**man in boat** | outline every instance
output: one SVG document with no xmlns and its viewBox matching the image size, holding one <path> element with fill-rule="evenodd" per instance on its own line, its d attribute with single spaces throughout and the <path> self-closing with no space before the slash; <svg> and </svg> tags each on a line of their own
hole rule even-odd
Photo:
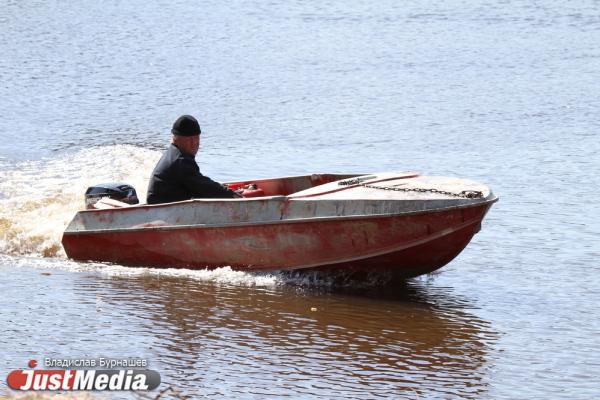
<svg viewBox="0 0 600 400">
<path fill-rule="evenodd" d="M 190 115 L 183 115 L 176 120 L 172 128 L 172 141 L 153 170 L 148 189 L 147 204 L 165 203 L 186 200 L 194 198 L 233 198 L 242 196 L 201 174 L 198 166 L 195 160 L 195 156 L 199 150 L 201 130 L 198 121 Z"/>
</svg>

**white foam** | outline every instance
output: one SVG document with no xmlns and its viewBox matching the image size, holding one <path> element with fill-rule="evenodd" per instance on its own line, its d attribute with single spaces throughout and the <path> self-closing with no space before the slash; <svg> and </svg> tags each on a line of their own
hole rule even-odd
<svg viewBox="0 0 600 400">
<path fill-rule="evenodd" d="M 262 273 L 235 271 L 228 267 L 207 270 L 173 269 L 128 267 L 112 264 L 75 262 L 67 259 L 61 244 L 62 233 L 76 212 L 84 208 L 84 191 L 91 185 L 106 182 L 125 182 L 134 185 L 140 199 L 145 199 L 148 180 L 152 170 L 160 157 L 161 152 L 128 145 L 116 145 L 87 149 L 55 158 L 36 161 L 27 161 L 11 165 L 3 163 L 0 169 L 0 264 L 18 267 L 50 268 L 74 272 L 97 272 L 110 276 L 128 276 L 151 275 L 187 278 L 209 283 L 267 287 L 290 285 L 305 287 L 329 287 L 340 281 L 340 274 L 329 275 L 316 273 L 275 272 Z"/>
<path fill-rule="evenodd" d="M 160 152 L 130 145 L 115 145 L 81 150 L 75 153 L 55 158 L 36 161 L 26 161 L 9 166 L 4 165 L 0 172 L 0 254 L 27 255 L 50 257 L 66 257 L 60 242 L 65 228 L 76 212 L 84 207 L 84 191 L 91 185 L 106 182 L 125 182 L 133 185 L 137 189 L 139 199 L 145 199 L 147 185 L 151 172 L 160 156 Z"/>
<path fill-rule="evenodd" d="M 79 262 L 66 259 L 25 256 L 17 255 L 0 255 L 0 266 L 8 266 L 12 268 L 31 268 L 47 270 L 58 270 L 75 273 L 96 273 L 110 277 L 133 277 L 148 276 L 189 279 L 200 282 L 213 284 L 252 287 L 274 288 L 284 286 L 293 286 L 299 288 L 322 288 L 327 289 L 344 287 L 349 288 L 365 288 L 382 286 L 386 284 L 389 277 L 384 274 L 372 273 L 360 280 L 350 279 L 350 276 L 342 271 L 328 273 L 304 271 L 247 272 L 234 270 L 227 266 L 211 270 L 205 269 L 195 270 L 180 268 L 131 267 L 108 263 L 88 262 Z"/>
<path fill-rule="evenodd" d="M 130 267 L 107 263 L 87 262 L 79 262 L 63 259 L 4 255 L 0 255 L 0 264 L 18 268 L 54 269 L 70 272 L 92 272 L 111 277 L 126 277 L 149 276 L 170 277 L 190 279 L 207 283 L 253 287 L 275 287 L 286 283 L 278 273 L 255 273 L 233 270 L 229 267 L 223 267 L 211 270 L 204 269 L 198 270 L 175 268 Z"/>
<path fill-rule="evenodd" d="M 283 283 L 276 274 L 258 273 L 252 273 L 232 270 L 229 266 L 210 270 L 206 269 L 195 270 L 175 268 L 168 268 L 164 269 L 154 268 L 138 268 L 126 267 L 115 265 L 110 265 L 103 268 L 101 273 L 111 276 L 137 276 L 144 275 L 186 278 L 208 283 L 225 284 L 240 286 L 248 286 L 273 287 Z"/>
</svg>

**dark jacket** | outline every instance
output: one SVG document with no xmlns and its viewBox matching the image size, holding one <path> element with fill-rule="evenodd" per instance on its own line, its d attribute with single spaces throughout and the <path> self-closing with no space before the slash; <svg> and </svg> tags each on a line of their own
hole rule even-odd
<svg viewBox="0 0 600 400">
<path fill-rule="evenodd" d="M 147 200 L 147 204 L 152 204 L 165 203 L 186 200 L 194 198 L 232 198 L 237 197 L 234 192 L 224 187 L 220 184 L 201 174 L 198 166 L 193 156 L 183 153 L 172 143 L 165 152 L 153 170 L 148 189 Z"/>
</svg>

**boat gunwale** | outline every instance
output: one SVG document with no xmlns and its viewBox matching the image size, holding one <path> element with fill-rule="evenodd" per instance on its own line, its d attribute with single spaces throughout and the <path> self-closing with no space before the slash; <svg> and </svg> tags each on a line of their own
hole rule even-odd
<svg viewBox="0 0 600 400">
<path fill-rule="evenodd" d="M 216 198 L 194 199 L 184 200 L 175 202 L 152 204 L 144 204 L 128 205 L 123 207 L 94 209 L 85 209 L 77 211 L 77 213 L 98 213 L 120 211 L 127 211 L 148 209 L 157 208 L 168 208 L 174 206 L 179 206 L 196 203 L 207 203 L 234 202 L 249 201 L 272 200 L 286 199 L 288 196 L 280 195 L 276 195 L 274 196 L 267 196 L 248 198 Z"/>
<path fill-rule="evenodd" d="M 390 218 L 424 214 L 445 212 L 456 209 L 469 208 L 484 205 L 490 205 L 498 201 L 499 197 L 491 193 L 487 198 L 477 202 L 427 210 L 419 210 L 388 214 L 369 214 L 363 215 L 331 216 L 285 219 L 255 222 L 241 222 L 214 224 L 198 224 L 155 226 L 109 229 L 81 230 L 65 230 L 62 236 L 114 233 L 146 232 L 151 231 L 166 231 L 186 229 L 205 229 L 245 227 L 312 222 L 347 221 L 365 219 L 375 219 Z M 108 211 L 133 209 L 137 208 L 126 207 L 121 209 L 83 210 L 78 212 L 87 212 Z M 159 204 L 150 206 L 180 205 L 181 203 L 194 202 L 198 199 L 173 203 Z M 316 201 L 311 199 L 299 199 L 293 201 Z M 229 200 L 234 199 L 218 199 L 218 201 Z M 274 196 L 277 197 L 287 197 L 285 196 Z M 261 198 L 253 198 L 257 200 Z"/>
<path fill-rule="evenodd" d="M 162 207 L 166 208 L 174 206 L 197 203 L 232 202 L 265 201 L 263 200 L 302 200 L 324 194 L 320 193 L 295 197 L 294 196 L 297 192 L 286 195 L 275 195 L 255 197 L 227 198 L 195 198 L 173 202 L 153 204 L 137 204 L 119 208 L 86 209 L 80 210 L 77 213 L 111 212 L 116 210 L 125 211 L 148 209 Z M 371 175 L 369 174 L 358 174 L 350 173 L 346 174 L 338 173 L 317 173 L 309 175 L 295 175 L 276 178 L 265 178 L 227 182 L 224 184 L 252 183 L 256 183 L 298 178 L 310 178 L 314 176 L 330 175 L 335 176 L 349 176 L 352 178 L 343 178 L 331 182 Z M 404 172 L 397 172 L 407 174 L 401 178 L 410 178 L 420 176 L 420 173 L 413 171 L 408 171 Z M 342 190 L 353 188 L 361 185 L 351 185 L 343 188 Z M 397 179 L 396 177 L 382 179 L 381 181 Z M 312 188 L 320 186 L 318 185 Z"/>
</svg>

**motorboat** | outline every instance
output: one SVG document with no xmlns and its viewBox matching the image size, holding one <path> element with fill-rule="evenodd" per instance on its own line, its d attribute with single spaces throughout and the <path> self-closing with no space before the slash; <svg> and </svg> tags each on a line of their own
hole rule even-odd
<svg viewBox="0 0 600 400">
<path fill-rule="evenodd" d="M 241 192 L 244 197 L 233 199 L 198 199 L 155 205 L 131 204 L 97 194 L 94 201 L 88 203 L 88 209 L 77 212 L 65 230 L 62 241 L 66 254 L 72 259 L 117 263 L 121 265 L 172 268 L 209 269 L 228 266 L 236 270 L 253 271 L 301 270 L 305 271 L 390 272 L 396 277 L 407 278 L 435 271 L 454 259 L 480 229 L 483 218 L 497 198 L 488 186 L 466 179 L 420 175 L 415 172 L 385 172 L 369 174 L 319 174 L 230 182 L 226 185 Z"/>
</svg>

